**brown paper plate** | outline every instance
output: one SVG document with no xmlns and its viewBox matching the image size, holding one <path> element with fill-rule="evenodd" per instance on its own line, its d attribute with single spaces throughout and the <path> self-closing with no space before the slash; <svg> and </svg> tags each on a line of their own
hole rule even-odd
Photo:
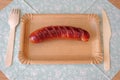
<svg viewBox="0 0 120 80">
<path fill-rule="evenodd" d="M 73 63 L 71 64 L 86 63 L 91 63 L 96 64 L 100 63 L 103 59 L 100 42 L 101 44 L 100 38 L 99 21 L 99 17 L 95 14 L 25 14 L 22 18 L 21 30 L 20 47 L 19 56 L 19 60 L 24 64 L 41 64 L 41 63 L 45 64 L 45 63 L 49 64 L 53 63 L 62 64 Z M 86 30 L 90 33 L 90 39 L 88 42 L 84 42 L 73 40 L 54 40 L 42 42 L 38 44 L 34 44 L 30 42 L 29 41 L 29 36 L 31 32 L 35 31 L 35 30 L 46 26 L 50 26 L 51 25 L 65 25 L 69 26 L 80 27 Z"/>
</svg>

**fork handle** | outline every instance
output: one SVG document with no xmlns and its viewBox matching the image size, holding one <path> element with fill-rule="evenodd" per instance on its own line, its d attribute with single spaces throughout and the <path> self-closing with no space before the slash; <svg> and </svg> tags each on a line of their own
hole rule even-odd
<svg viewBox="0 0 120 80">
<path fill-rule="evenodd" d="M 15 28 L 11 28 L 10 31 L 9 37 L 8 40 L 8 44 L 7 48 L 6 59 L 5 63 L 6 67 L 8 67 L 12 64 L 13 54 L 14 42 L 15 30 Z"/>
</svg>

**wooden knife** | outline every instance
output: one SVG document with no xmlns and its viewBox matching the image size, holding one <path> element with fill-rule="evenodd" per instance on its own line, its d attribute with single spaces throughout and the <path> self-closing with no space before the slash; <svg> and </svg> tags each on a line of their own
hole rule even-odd
<svg viewBox="0 0 120 80">
<path fill-rule="evenodd" d="M 103 22 L 103 41 L 104 45 L 103 43 L 104 47 L 104 67 L 105 71 L 111 70 L 110 69 L 110 42 L 111 34 L 111 30 L 109 20 L 106 12 L 103 8 L 102 10 L 102 14 Z"/>
</svg>

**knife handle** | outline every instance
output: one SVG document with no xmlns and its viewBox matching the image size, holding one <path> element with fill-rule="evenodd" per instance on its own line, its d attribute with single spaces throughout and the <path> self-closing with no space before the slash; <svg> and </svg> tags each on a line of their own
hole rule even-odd
<svg viewBox="0 0 120 80">
<path fill-rule="evenodd" d="M 109 49 L 110 43 L 110 39 L 106 40 L 104 42 L 104 69 L 107 71 L 111 70 L 110 69 L 110 47 Z"/>
</svg>

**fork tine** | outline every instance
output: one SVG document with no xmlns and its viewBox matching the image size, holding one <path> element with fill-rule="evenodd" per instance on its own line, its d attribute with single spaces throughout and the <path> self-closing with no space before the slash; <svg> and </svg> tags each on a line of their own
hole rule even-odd
<svg viewBox="0 0 120 80">
<path fill-rule="evenodd" d="M 12 11 L 13 15 L 15 12 L 15 8 L 13 8 Z"/>
<path fill-rule="evenodd" d="M 16 11 L 17 15 L 19 12 L 17 8 Z"/>
<path fill-rule="evenodd" d="M 14 15 L 16 13 L 16 9 L 14 9 L 13 11 Z"/>
<path fill-rule="evenodd" d="M 10 12 L 10 15 L 13 13 L 14 9 L 13 8 Z"/>
<path fill-rule="evenodd" d="M 15 13 L 19 14 L 18 13 L 18 9 L 15 9 Z"/>
<path fill-rule="evenodd" d="M 20 9 L 17 9 L 17 13 L 19 14 L 20 13 Z"/>
<path fill-rule="evenodd" d="M 13 8 L 10 12 L 9 17 L 9 19 L 12 15 L 14 10 Z"/>
<path fill-rule="evenodd" d="M 12 13 L 12 12 L 11 10 L 9 15 L 13 14 Z"/>
</svg>

